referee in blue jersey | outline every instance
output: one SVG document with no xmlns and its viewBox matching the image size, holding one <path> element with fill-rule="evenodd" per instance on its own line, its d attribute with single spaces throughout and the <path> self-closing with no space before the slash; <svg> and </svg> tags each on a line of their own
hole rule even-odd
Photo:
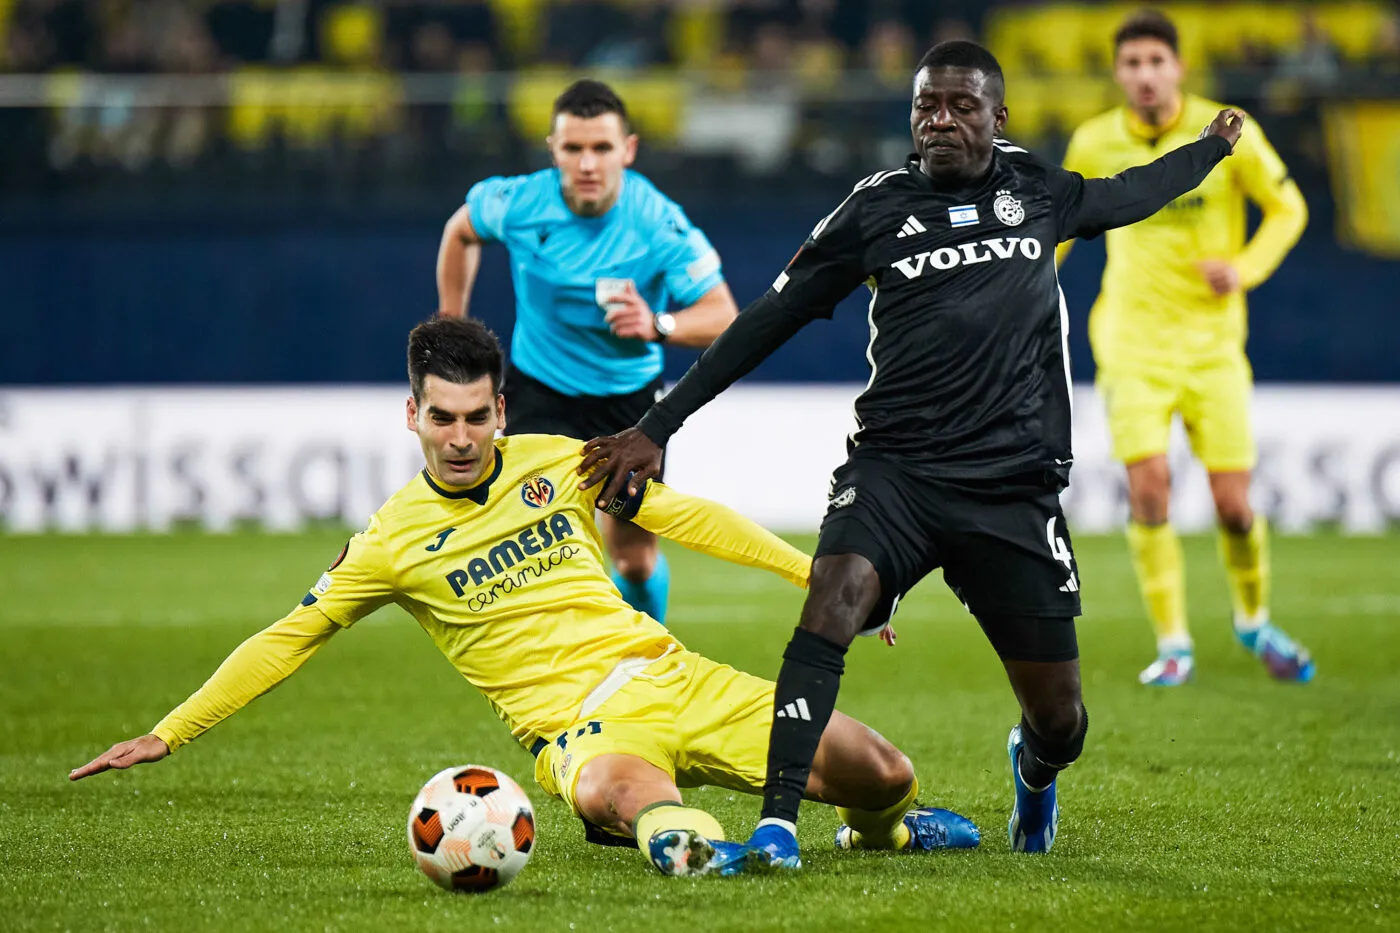
<svg viewBox="0 0 1400 933">
<path fill-rule="evenodd" d="M 630 131 L 625 105 L 612 89 L 597 80 L 579 80 L 555 100 L 549 146 L 555 167 L 528 175 L 489 178 L 474 185 L 444 228 L 436 267 L 440 314 L 456 317 L 465 315 L 485 242 L 501 242 L 509 252 L 517 309 L 505 385 L 507 434 L 546 433 L 586 439 L 616 433 L 634 424 L 662 394 L 662 345 L 706 348 L 737 316 L 736 304 L 722 277 L 719 255 L 679 207 L 630 167 L 639 141 Z M 665 622 L 670 571 L 652 533 L 604 515 L 604 531 L 618 589 L 633 607 Z"/>
</svg>

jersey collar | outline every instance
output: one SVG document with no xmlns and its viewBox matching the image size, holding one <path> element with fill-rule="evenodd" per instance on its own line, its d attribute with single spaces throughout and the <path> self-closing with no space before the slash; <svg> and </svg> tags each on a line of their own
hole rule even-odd
<svg viewBox="0 0 1400 933">
<path fill-rule="evenodd" d="M 440 496 L 451 499 L 468 499 L 482 506 L 486 504 L 491 486 L 501 475 L 503 468 L 503 454 L 499 447 L 496 447 L 495 464 L 489 477 L 476 485 L 468 488 L 449 488 L 440 484 L 434 479 L 426 468 L 423 469 L 421 475 L 429 487 Z"/>
<path fill-rule="evenodd" d="M 954 197 L 969 197 L 983 188 L 997 170 L 1001 156 L 1000 151 L 994 146 L 987 170 L 976 179 L 959 189 L 948 189 L 939 187 L 935 181 L 923 171 L 921 158 L 917 152 L 910 154 L 906 161 L 907 174 L 916 179 L 926 188 L 938 194 Z"/>
</svg>

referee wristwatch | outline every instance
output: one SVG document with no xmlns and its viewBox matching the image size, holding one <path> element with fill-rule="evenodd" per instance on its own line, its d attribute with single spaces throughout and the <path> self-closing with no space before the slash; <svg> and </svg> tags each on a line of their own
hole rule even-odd
<svg viewBox="0 0 1400 933">
<path fill-rule="evenodd" d="M 665 343 L 674 332 L 676 326 L 676 322 L 674 314 L 667 312 L 655 314 L 654 323 L 657 334 L 656 338 L 656 342 L 661 343 Z"/>
</svg>

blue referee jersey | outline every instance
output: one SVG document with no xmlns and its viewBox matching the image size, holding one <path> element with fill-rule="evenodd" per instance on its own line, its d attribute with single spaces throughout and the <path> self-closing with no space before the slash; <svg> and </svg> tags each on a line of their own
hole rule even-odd
<svg viewBox="0 0 1400 933">
<path fill-rule="evenodd" d="M 660 192 L 642 175 L 626 170 L 617 203 L 601 217 L 582 217 L 570 211 L 563 197 L 557 168 L 521 176 L 488 178 L 473 186 L 466 197 L 473 227 L 482 240 L 502 242 L 509 252 L 517 309 L 511 344 L 512 363 L 527 375 L 566 395 L 622 395 L 642 389 L 662 372 L 662 348 L 654 343 L 615 337 L 604 320 L 605 310 L 600 303 L 600 281 L 630 279 L 654 312 L 689 306 L 723 280 L 719 256 L 700 229 L 693 227 L 680 207 Z"/>
</svg>

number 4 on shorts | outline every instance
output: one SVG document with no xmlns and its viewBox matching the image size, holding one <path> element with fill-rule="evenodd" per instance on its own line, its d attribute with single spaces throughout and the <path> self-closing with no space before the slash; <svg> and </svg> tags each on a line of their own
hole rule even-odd
<svg viewBox="0 0 1400 933">
<path fill-rule="evenodd" d="M 1068 581 L 1058 589 L 1063 592 L 1078 592 L 1079 586 L 1073 564 L 1073 555 L 1064 537 L 1057 535 L 1055 531 L 1056 518 L 1052 516 L 1047 523 L 1046 530 L 1047 541 L 1053 558 L 1064 564 L 1069 574 Z"/>
</svg>

